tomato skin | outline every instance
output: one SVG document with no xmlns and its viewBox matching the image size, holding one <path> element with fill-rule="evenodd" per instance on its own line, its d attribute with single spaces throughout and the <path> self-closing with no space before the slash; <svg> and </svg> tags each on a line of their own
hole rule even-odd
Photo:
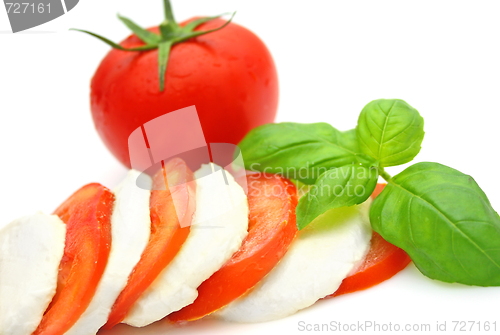
<svg viewBox="0 0 500 335">
<path fill-rule="evenodd" d="M 389 279 L 402 270 L 412 261 L 406 252 L 384 240 L 378 233 L 373 232 L 370 249 L 363 263 L 359 268 L 356 273 L 351 275 L 344 279 L 342 283 L 335 293 L 327 297 L 335 297 L 344 294 L 350 293 L 369 288 Z M 377 184 L 376 188 L 371 197 L 374 199 L 383 191 L 385 184 Z"/>
<path fill-rule="evenodd" d="M 166 113 L 190 106 L 195 105 L 200 119 L 207 143 L 228 143 L 237 144 L 249 130 L 260 125 L 273 122 L 276 114 L 278 102 L 278 79 L 275 65 L 270 53 L 262 41 L 254 34 L 245 28 L 234 23 L 230 23 L 224 29 L 183 42 L 172 47 L 166 73 L 165 88 L 163 92 L 159 92 L 158 69 L 158 50 L 142 52 L 129 52 L 112 49 L 99 65 L 91 83 L 91 110 L 96 129 L 106 146 L 120 162 L 129 168 L 128 138 L 131 133 L 146 122 Z M 219 27 L 224 24 L 225 20 L 217 19 L 198 26 L 197 30 L 207 30 Z M 122 42 L 121 46 L 134 47 L 144 44 L 136 36 L 132 35 Z M 156 27 L 150 31 L 159 32 Z"/>
<path fill-rule="evenodd" d="M 158 172 L 153 179 L 153 188 L 150 199 L 151 233 L 149 241 L 143 253 L 139 262 L 135 267 L 129 277 L 127 285 L 116 300 L 104 328 L 109 329 L 123 320 L 132 306 L 143 293 L 177 254 L 190 233 L 190 226 L 181 227 L 182 222 L 190 224 L 195 208 L 195 197 L 196 187 L 193 174 L 182 159 L 174 158 L 164 165 L 163 169 Z M 183 217 L 178 217 L 179 213 Z"/>
<path fill-rule="evenodd" d="M 362 290 L 369 288 L 389 279 L 402 270 L 411 262 L 410 257 L 401 249 L 384 240 L 378 233 L 373 232 L 371 243 L 371 248 L 365 260 L 365 262 L 356 273 L 344 279 L 341 285 L 332 296 L 333 297 Z"/>
<path fill-rule="evenodd" d="M 40 335 L 57 335 L 64 334 L 78 319 L 90 303 L 107 264 L 111 243 L 111 218 L 114 202 L 114 195 L 102 185 L 94 183 L 84 186 L 64 202 L 55 212 L 67 226 L 66 243 L 63 257 L 60 266 L 56 293 L 39 326 L 33 334 Z"/>
<path fill-rule="evenodd" d="M 198 297 L 193 303 L 176 312 L 170 314 L 167 318 L 170 322 L 190 321 L 195 320 L 216 311 L 247 292 L 269 273 L 284 255 L 297 233 L 295 210 L 297 203 L 297 191 L 294 185 L 289 181 L 276 175 L 263 174 L 256 178 L 248 177 L 249 232 L 238 251 L 216 272 L 198 287 Z"/>
</svg>

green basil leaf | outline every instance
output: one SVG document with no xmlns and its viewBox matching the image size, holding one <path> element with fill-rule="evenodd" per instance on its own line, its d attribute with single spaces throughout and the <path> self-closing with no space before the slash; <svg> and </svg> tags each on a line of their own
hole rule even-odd
<svg viewBox="0 0 500 335">
<path fill-rule="evenodd" d="M 320 176 L 309 192 L 300 198 L 296 211 L 298 230 L 302 229 L 310 223 L 316 218 L 330 209 L 360 204 L 369 198 L 376 186 L 378 178 L 378 173 L 376 168 L 362 165 L 347 165 L 342 167 L 329 170 Z"/>
<path fill-rule="evenodd" d="M 351 129 L 351 130 L 340 132 L 340 136 L 337 136 L 338 140 L 337 139 L 337 143 L 341 144 L 343 148 L 345 148 L 357 154 L 361 153 L 361 151 L 357 137 L 356 130 L 357 129 Z"/>
<path fill-rule="evenodd" d="M 394 100 L 380 99 L 368 103 L 363 109 L 358 119 L 357 134 L 361 151 L 379 161 L 381 167 L 395 166 L 409 162 L 419 153 L 424 135 L 424 121 L 416 109 L 415 109 L 402 100 L 392 99 Z"/>
<path fill-rule="evenodd" d="M 471 177 L 451 168 L 435 163 L 417 163 L 393 178 L 373 203 L 370 213 L 370 219 L 374 230 L 381 234 L 383 238 L 406 251 L 422 273 L 428 277 L 446 282 L 456 282 L 470 285 L 489 286 L 500 286 L 500 217 L 494 210 L 485 194 Z"/>
<path fill-rule="evenodd" d="M 361 153 L 358 146 L 355 131 L 342 132 L 325 123 L 304 124 L 294 123 L 278 123 L 276 124 L 267 124 L 256 128 L 249 132 L 238 145 L 241 151 L 245 166 L 249 170 L 281 174 L 290 179 L 298 180 L 307 184 L 313 184 L 320 175 L 331 168 L 361 162 L 372 161 L 372 159 Z"/>
</svg>

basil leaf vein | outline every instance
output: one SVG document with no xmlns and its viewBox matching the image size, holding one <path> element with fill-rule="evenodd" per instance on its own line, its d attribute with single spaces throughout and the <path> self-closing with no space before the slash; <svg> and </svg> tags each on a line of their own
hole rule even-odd
<svg viewBox="0 0 500 335">
<path fill-rule="evenodd" d="M 381 167 L 395 166 L 409 162 L 419 153 L 423 139 L 425 133 L 423 129 L 424 122 L 418 111 L 402 100 L 394 99 L 389 100 L 385 99 L 379 99 L 368 103 L 363 109 L 358 119 L 357 132 L 361 151 L 379 161 Z"/>
</svg>

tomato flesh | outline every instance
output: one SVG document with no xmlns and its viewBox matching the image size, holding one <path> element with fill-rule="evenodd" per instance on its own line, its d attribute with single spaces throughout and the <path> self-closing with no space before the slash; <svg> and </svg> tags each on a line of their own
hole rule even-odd
<svg viewBox="0 0 500 335">
<path fill-rule="evenodd" d="M 333 297 L 348 293 L 350 293 L 369 288 L 389 279 L 406 267 L 411 261 L 408 255 L 401 249 L 384 240 L 378 233 L 374 232 L 372 237 L 370 250 L 363 264 L 356 273 L 344 279 L 338 290 L 332 295 Z"/>
<path fill-rule="evenodd" d="M 393 245 L 386 241 L 377 233 L 373 232 L 370 249 L 363 263 L 355 274 L 351 275 L 344 279 L 342 283 L 335 293 L 328 297 L 333 297 L 369 288 L 389 279 L 402 270 L 412 261 L 405 251 Z M 373 199 L 381 193 L 385 185 L 383 184 L 378 184 L 372 196 Z"/>
<path fill-rule="evenodd" d="M 127 285 L 116 300 L 109 317 L 105 328 L 109 329 L 123 320 L 133 305 L 143 293 L 175 256 L 188 236 L 190 229 L 189 224 L 195 209 L 195 186 L 193 173 L 181 159 L 176 158 L 169 161 L 153 178 L 153 189 L 150 200 L 151 234 L 148 243 L 139 261 L 129 277 Z"/>
<path fill-rule="evenodd" d="M 54 213 L 60 217 L 67 227 L 64 255 L 60 264 L 56 294 L 34 334 L 39 335 L 56 335 L 65 333 L 78 319 L 90 303 L 107 263 L 111 242 L 111 217 L 114 201 L 114 195 L 102 185 L 94 183 L 84 186 L 63 203 Z"/>
<path fill-rule="evenodd" d="M 276 175 L 264 174 L 260 175 L 251 175 L 247 177 L 248 190 L 249 220 L 248 234 L 239 250 L 215 273 L 198 287 L 198 297 L 193 303 L 176 312 L 169 315 L 169 320 L 174 322 L 196 320 L 223 307 L 244 294 L 253 287 L 267 274 L 271 271 L 287 251 L 297 232 L 295 213 L 295 208 L 297 204 L 297 192 L 295 186 L 287 180 Z"/>
</svg>

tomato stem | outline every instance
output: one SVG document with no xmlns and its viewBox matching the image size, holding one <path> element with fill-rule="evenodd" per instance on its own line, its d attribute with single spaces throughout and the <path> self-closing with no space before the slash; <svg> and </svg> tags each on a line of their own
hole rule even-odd
<svg viewBox="0 0 500 335">
<path fill-rule="evenodd" d="M 174 17 L 172 8 L 170 2 L 170 0 L 164 0 L 164 8 L 165 18 L 167 22 L 178 27 L 177 22 L 176 22 Z"/>
</svg>

